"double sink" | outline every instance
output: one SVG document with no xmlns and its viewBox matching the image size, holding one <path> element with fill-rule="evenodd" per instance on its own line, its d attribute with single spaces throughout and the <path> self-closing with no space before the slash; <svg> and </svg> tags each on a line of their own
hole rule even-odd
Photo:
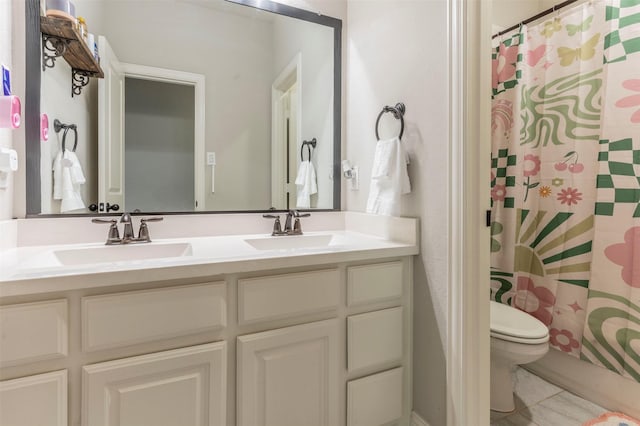
<svg viewBox="0 0 640 426">
<path fill-rule="evenodd" d="M 102 246 L 90 246 L 67 249 L 54 249 L 52 253 L 55 259 L 61 266 L 76 266 L 94 264 L 176 258 L 194 256 L 194 246 L 188 242 L 153 242 L 146 244 L 141 244 Z M 240 238 L 247 246 L 259 251 L 284 250 L 315 249 L 328 247 L 334 238 L 332 234 L 319 234 L 317 235 L 308 235 L 244 238 Z"/>
</svg>

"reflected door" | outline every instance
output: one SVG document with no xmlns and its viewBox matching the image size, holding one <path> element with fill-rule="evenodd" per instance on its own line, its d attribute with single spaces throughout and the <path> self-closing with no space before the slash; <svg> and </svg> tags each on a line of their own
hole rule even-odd
<svg viewBox="0 0 640 426">
<path fill-rule="evenodd" d="M 124 83 L 125 79 L 121 64 L 105 37 L 99 36 L 99 52 L 104 73 L 104 79 L 98 79 L 98 197 L 99 203 L 118 204 L 123 210 L 125 197 L 124 188 Z"/>
<path fill-rule="evenodd" d="M 298 54 L 291 63 L 281 72 L 272 85 L 272 165 L 271 169 L 272 177 L 272 207 L 279 209 L 290 209 L 296 207 L 296 187 L 295 183 L 300 159 L 299 147 L 301 143 L 301 118 L 302 114 L 300 98 L 301 58 Z"/>
</svg>

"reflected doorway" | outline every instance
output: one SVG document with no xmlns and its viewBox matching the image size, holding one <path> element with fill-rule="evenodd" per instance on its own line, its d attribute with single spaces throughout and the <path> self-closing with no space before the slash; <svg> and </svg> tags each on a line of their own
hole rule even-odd
<svg viewBox="0 0 640 426">
<path fill-rule="evenodd" d="M 301 141 L 301 92 L 300 88 L 301 76 L 301 57 L 299 53 L 278 76 L 272 86 L 272 207 L 279 209 L 291 209 L 295 207 L 297 194 L 295 182 L 298 170 L 298 154 Z"/>
<path fill-rule="evenodd" d="M 129 210 L 154 211 L 192 211 L 196 205 L 194 179 L 194 130 L 195 126 L 194 87 L 181 84 L 125 77 L 125 145 L 124 149 L 125 167 L 125 204 Z"/>
</svg>

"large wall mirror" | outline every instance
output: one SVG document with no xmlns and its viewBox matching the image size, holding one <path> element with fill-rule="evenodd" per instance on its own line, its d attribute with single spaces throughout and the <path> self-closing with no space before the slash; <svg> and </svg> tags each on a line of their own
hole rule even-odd
<svg viewBox="0 0 640 426">
<path fill-rule="evenodd" d="M 83 17 L 93 36 L 104 78 L 89 77 L 87 85 L 72 83 L 72 66 L 62 57 L 44 60 L 56 46 L 42 37 L 48 24 L 44 0 L 27 0 L 27 89 L 25 119 L 27 130 L 27 215 L 95 214 L 90 208 L 97 207 L 99 212 L 139 211 L 152 213 L 229 212 L 299 209 L 340 209 L 341 59 L 341 20 L 265 0 L 75 0 L 75 14 Z M 49 141 L 41 141 L 40 128 L 41 112 L 47 114 L 49 122 Z"/>
</svg>

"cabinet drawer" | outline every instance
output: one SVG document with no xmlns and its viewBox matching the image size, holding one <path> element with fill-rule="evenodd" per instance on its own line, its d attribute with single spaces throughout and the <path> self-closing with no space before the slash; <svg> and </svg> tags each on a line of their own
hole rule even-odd
<svg viewBox="0 0 640 426">
<path fill-rule="evenodd" d="M 348 368 L 350 372 L 387 363 L 401 360 L 403 352 L 403 323 L 402 306 L 358 315 L 354 315 L 347 318 L 348 345 Z"/>
<path fill-rule="evenodd" d="M 6 366 L 26 363 L 67 356 L 68 351 L 68 308 L 66 299 L 51 301 L 0 306 L 0 365 Z"/>
<path fill-rule="evenodd" d="M 9 380 L 0 382 L 0 425 L 23 426 L 43 425 L 68 426 L 67 411 L 67 370 L 62 370 L 49 373 Z"/>
<path fill-rule="evenodd" d="M 347 274 L 347 300 L 348 306 L 351 306 L 388 300 L 402 297 L 402 262 L 390 262 L 388 263 L 349 267 Z"/>
<path fill-rule="evenodd" d="M 93 351 L 108 348 L 124 346 L 218 329 L 226 327 L 226 283 L 220 282 L 113 294 L 87 297 L 82 298 L 82 345 L 84 351 Z"/>
<path fill-rule="evenodd" d="M 348 382 L 347 389 L 347 426 L 374 426 L 385 425 L 402 417 L 403 388 L 402 383 L 403 367 L 391 370 Z"/>
<path fill-rule="evenodd" d="M 239 279 L 238 284 L 238 319 L 239 323 L 269 320 L 317 312 L 336 308 L 339 303 L 339 290 L 340 278 L 338 270 L 323 270 L 309 272 L 245 279 Z"/>
</svg>

